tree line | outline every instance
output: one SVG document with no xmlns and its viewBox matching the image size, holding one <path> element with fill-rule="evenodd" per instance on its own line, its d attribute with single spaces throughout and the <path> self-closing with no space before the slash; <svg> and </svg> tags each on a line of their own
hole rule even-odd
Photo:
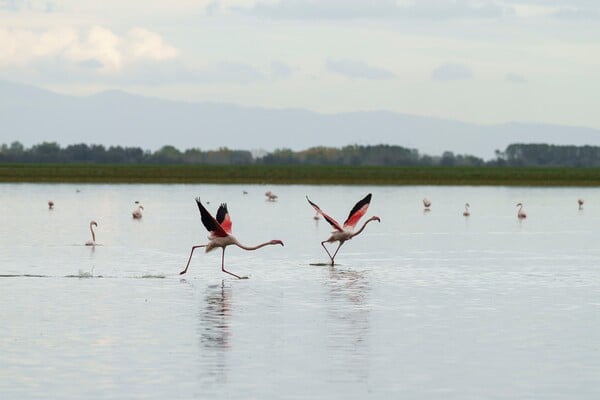
<svg viewBox="0 0 600 400">
<path fill-rule="evenodd" d="M 219 164 L 242 165 L 258 164 L 273 165 L 299 164 L 310 165 L 377 166 L 493 166 L 576 167 L 600 167 L 600 146 L 561 146 L 545 144 L 511 144 L 503 151 L 496 151 L 496 158 L 487 161 L 475 156 L 458 154 L 448 151 L 439 156 L 420 154 L 417 150 L 394 145 L 350 145 L 339 148 L 327 147 L 314 147 L 300 151 L 288 149 L 278 149 L 256 157 L 248 150 L 233 150 L 223 147 L 216 150 L 203 150 L 194 148 L 181 151 L 173 146 L 167 145 L 155 151 L 145 150 L 138 147 L 131 147 L 75 144 L 62 147 L 54 142 L 45 142 L 26 148 L 21 142 L 16 141 L 10 144 L 1 144 L 0 149 L 0 163 L 94 163 L 117 164 Z"/>
</svg>

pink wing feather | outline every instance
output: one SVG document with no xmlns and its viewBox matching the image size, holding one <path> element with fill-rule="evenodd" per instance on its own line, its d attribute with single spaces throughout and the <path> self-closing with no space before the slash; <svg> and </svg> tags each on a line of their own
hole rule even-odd
<svg viewBox="0 0 600 400">
<path fill-rule="evenodd" d="M 347 219 L 344 223 L 344 228 L 350 228 L 354 229 L 359 220 L 365 215 L 370 204 L 371 198 L 372 196 L 370 192 L 367 196 L 358 202 L 356 204 L 351 211 Z"/>
</svg>

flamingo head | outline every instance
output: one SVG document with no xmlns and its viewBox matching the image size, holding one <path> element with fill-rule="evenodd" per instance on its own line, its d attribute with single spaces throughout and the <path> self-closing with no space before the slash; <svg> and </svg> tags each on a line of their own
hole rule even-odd
<svg viewBox="0 0 600 400">
<path fill-rule="evenodd" d="M 470 207 L 470 204 L 468 203 L 465 204 L 466 207 Z"/>
<path fill-rule="evenodd" d="M 516 207 L 520 207 L 524 205 L 522 203 L 518 203 L 517 202 Z"/>
<path fill-rule="evenodd" d="M 271 240 L 269 243 L 273 245 L 280 244 L 282 246 L 284 246 L 284 243 L 280 240 Z"/>
<path fill-rule="evenodd" d="M 144 210 L 144 207 L 141 205 L 138 206 L 138 207 L 143 210 Z"/>
<path fill-rule="evenodd" d="M 370 221 L 374 221 L 381 222 L 379 217 L 377 216 L 372 216 L 370 219 Z"/>
<path fill-rule="evenodd" d="M 91 226 L 93 225 L 97 227 L 98 225 L 96 221 L 93 220 L 90 222 L 90 226 Z"/>
</svg>

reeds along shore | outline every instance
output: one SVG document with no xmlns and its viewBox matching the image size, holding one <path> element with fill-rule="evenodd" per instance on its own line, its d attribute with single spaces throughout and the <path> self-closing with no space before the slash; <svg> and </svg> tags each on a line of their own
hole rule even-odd
<svg viewBox="0 0 600 400">
<path fill-rule="evenodd" d="M 437 185 L 494 185 L 517 186 L 600 186 L 600 168 L 544 168 L 490 167 L 369 167 L 285 165 L 278 166 L 266 165 L 117 165 L 95 164 L 0 164 L 0 182 L 93 183 L 213 183 L 234 184 L 238 183 L 301 184 Z"/>
</svg>

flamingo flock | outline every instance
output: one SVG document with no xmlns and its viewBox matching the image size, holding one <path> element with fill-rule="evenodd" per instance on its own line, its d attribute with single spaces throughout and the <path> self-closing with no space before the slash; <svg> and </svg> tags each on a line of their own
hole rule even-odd
<svg viewBox="0 0 600 400">
<path fill-rule="evenodd" d="M 284 246 L 283 241 L 278 239 L 271 240 L 252 246 L 248 246 L 241 243 L 232 234 L 232 221 L 226 203 L 221 203 L 214 217 L 197 197 L 196 203 L 200 213 L 201 221 L 209 234 L 207 243 L 192 246 L 186 266 L 179 274 L 183 275 L 188 271 L 195 249 L 204 248 L 206 254 L 218 248 L 222 249 L 221 258 L 221 271 L 239 279 L 247 278 L 228 271 L 225 267 L 225 251 L 228 246 L 235 246 L 246 251 L 254 251 L 266 246 L 279 245 Z M 330 224 L 333 230 L 328 238 L 320 242 L 329 258 L 330 265 L 334 266 L 336 257 L 343 244 L 361 234 L 369 223 L 374 221 L 381 222 L 380 216 L 371 216 L 356 230 L 358 223 L 367 212 L 372 200 L 372 195 L 370 192 L 353 206 L 346 220 L 342 224 L 326 213 L 306 195 L 306 199 L 315 212 L 313 219 L 318 221 L 321 217 Z M 95 228 L 98 228 L 98 224 L 94 219 L 88 223 L 92 239 L 85 242 L 85 246 L 97 246 Z M 132 212 L 133 219 L 141 219 L 144 208 L 139 201 L 135 201 L 135 206 Z M 523 203 L 516 203 L 517 211 L 517 218 L 521 221 L 527 218 Z M 469 202 L 464 204 L 463 216 L 468 218 L 471 214 Z M 423 198 L 424 211 L 429 211 L 432 203 L 429 199 Z M 265 194 L 268 201 L 275 201 L 278 197 L 268 190 Z M 583 209 L 584 200 L 580 197 L 577 201 L 579 210 Z M 325 244 L 337 244 L 335 251 L 331 252 Z M 50 200 L 47 202 L 49 211 L 54 208 L 54 201 Z"/>
</svg>

